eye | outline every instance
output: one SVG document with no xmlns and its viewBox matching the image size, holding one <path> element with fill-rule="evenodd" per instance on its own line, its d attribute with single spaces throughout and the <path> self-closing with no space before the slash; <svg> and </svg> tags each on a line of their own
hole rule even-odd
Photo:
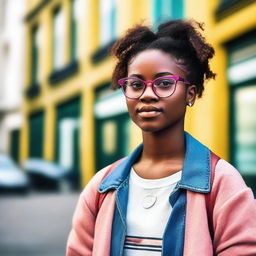
<svg viewBox="0 0 256 256">
<path fill-rule="evenodd" d="M 161 79 L 157 79 L 154 84 L 155 86 L 156 87 L 162 89 L 168 89 L 174 86 L 175 84 L 175 80 L 171 78 L 159 78 Z"/>
<path fill-rule="evenodd" d="M 144 88 L 144 86 L 143 82 L 137 79 L 127 79 L 125 83 L 126 86 L 129 87 L 130 87 L 130 89 L 136 90 L 140 90 Z"/>
</svg>

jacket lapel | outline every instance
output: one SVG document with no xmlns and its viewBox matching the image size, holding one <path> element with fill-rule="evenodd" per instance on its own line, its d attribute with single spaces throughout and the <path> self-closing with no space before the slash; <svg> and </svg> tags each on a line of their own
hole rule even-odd
<svg viewBox="0 0 256 256">
<path fill-rule="evenodd" d="M 169 198 L 170 203 L 172 206 L 172 212 L 167 224 L 164 234 L 163 239 L 163 249 L 162 255 L 166 255 L 181 256 L 183 255 L 184 243 L 185 226 L 186 212 L 186 191 L 182 189 L 177 189 Z"/>
<path fill-rule="evenodd" d="M 128 194 L 128 177 L 123 184 L 117 189 L 116 194 L 116 205 L 115 210 L 112 227 L 112 231 L 111 250 L 111 256 L 117 256 L 122 255 L 124 242 L 125 241 L 126 231 L 127 230 L 126 225 L 126 214 L 127 210 Z"/>
</svg>

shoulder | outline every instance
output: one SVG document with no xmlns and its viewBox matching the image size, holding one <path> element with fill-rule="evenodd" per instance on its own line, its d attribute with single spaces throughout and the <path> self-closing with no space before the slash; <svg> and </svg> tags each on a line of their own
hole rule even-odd
<svg viewBox="0 0 256 256">
<path fill-rule="evenodd" d="M 218 202 L 219 205 L 225 204 L 231 200 L 235 200 L 236 201 L 245 197 L 251 198 L 250 199 L 252 203 L 254 200 L 253 194 L 251 190 L 245 183 L 241 175 L 237 169 L 229 163 L 226 161 L 222 159 L 220 159 L 217 163 L 215 169 L 214 180 L 213 182 L 211 196 L 213 196 L 215 202 Z"/>
<path fill-rule="evenodd" d="M 81 196 L 88 196 L 93 197 L 97 196 L 98 192 L 98 189 L 101 183 L 108 175 L 113 170 L 114 170 L 116 166 L 126 158 L 124 157 L 109 165 L 105 167 L 96 173 L 88 183 L 83 190 L 81 194 Z"/>
<path fill-rule="evenodd" d="M 77 211 L 88 212 L 86 209 L 89 209 L 89 213 L 90 212 L 94 214 L 96 212 L 97 208 L 97 202 L 99 198 L 99 194 L 98 189 L 101 182 L 104 178 L 111 165 L 109 165 L 97 172 L 91 179 L 84 188 L 80 194 L 77 207 Z M 84 210 L 79 210 L 79 209 L 83 209 Z"/>
<path fill-rule="evenodd" d="M 87 194 L 92 195 L 96 194 L 99 186 L 102 181 L 106 175 L 109 169 L 110 167 L 111 169 L 112 164 L 105 167 L 96 173 L 87 184 L 84 188 L 81 194 L 81 196 L 86 196 Z"/>
<path fill-rule="evenodd" d="M 220 185 L 221 184 L 222 184 L 229 187 L 226 188 L 233 189 L 242 189 L 247 187 L 241 175 L 237 169 L 232 165 L 228 162 L 223 159 L 219 159 L 219 160 L 216 165 L 215 170 L 215 175 L 214 182 L 216 186 L 216 183 Z"/>
</svg>

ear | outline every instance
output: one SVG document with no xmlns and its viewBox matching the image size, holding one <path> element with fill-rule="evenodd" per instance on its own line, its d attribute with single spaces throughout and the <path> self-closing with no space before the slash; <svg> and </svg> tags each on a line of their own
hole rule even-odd
<svg viewBox="0 0 256 256">
<path fill-rule="evenodd" d="M 192 106 L 194 103 L 196 99 L 196 94 L 197 90 L 196 85 L 191 85 L 187 87 L 186 101 L 187 105 Z"/>
</svg>

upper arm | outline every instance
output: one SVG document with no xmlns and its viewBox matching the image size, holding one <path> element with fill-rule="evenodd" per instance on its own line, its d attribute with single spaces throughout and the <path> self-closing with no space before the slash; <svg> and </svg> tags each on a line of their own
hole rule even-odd
<svg viewBox="0 0 256 256">
<path fill-rule="evenodd" d="M 220 160 L 216 167 L 215 180 L 213 186 L 213 192 L 215 195 L 215 199 L 213 211 L 213 217 L 214 239 L 213 243 L 216 254 L 220 256 L 236 255 L 243 256 L 256 255 L 256 203 L 251 190 L 245 184 L 240 175 L 235 168 L 223 160 Z"/>
<path fill-rule="evenodd" d="M 104 174 L 104 169 L 97 173 L 88 184 L 82 192 L 80 196 L 73 216 L 72 225 L 72 229 L 69 235 L 67 245 L 67 249 L 66 256 L 87 256 L 92 255 L 94 237 L 95 223 L 97 215 L 97 208 L 98 188 Z"/>
</svg>

